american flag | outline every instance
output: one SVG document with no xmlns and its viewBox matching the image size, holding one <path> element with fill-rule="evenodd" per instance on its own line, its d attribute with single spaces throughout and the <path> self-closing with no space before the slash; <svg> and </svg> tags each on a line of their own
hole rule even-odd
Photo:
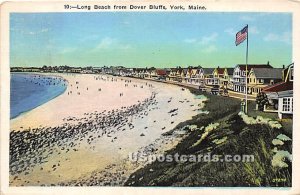
<svg viewBox="0 0 300 195">
<path fill-rule="evenodd" d="M 246 26 L 240 31 L 236 34 L 236 40 L 235 42 L 236 46 L 243 42 L 245 40 L 246 40 L 248 32 L 248 25 Z"/>
</svg>

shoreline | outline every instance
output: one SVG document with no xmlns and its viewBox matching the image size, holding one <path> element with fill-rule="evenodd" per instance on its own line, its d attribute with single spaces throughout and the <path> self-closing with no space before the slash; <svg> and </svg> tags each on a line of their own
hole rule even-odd
<svg viewBox="0 0 300 195">
<path fill-rule="evenodd" d="M 11 129 L 18 130 L 25 129 L 33 125 L 27 123 L 35 123 L 35 119 L 32 118 L 38 118 L 38 119 L 42 118 L 41 113 L 49 113 L 57 107 L 64 108 L 65 106 L 65 102 L 71 101 L 73 100 L 67 97 L 70 96 L 66 94 L 70 91 L 74 94 L 73 97 L 77 95 L 73 92 L 79 91 L 74 89 L 76 77 L 89 77 L 100 76 L 98 75 L 81 74 L 65 73 L 60 74 L 54 73 L 46 73 L 44 74 L 34 74 L 37 75 L 43 75 L 47 76 L 48 75 L 53 76 L 60 77 L 67 81 L 68 85 L 65 91 L 59 95 L 40 105 L 22 114 L 17 117 L 10 120 L 11 125 Z M 58 125 L 65 122 L 57 118 L 67 118 L 70 114 L 70 116 L 75 114 L 73 113 L 68 114 L 67 112 L 59 114 L 63 116 L 52 116 L 51 119 L 46 119 L 41 122 L 44 126 L 51 125 L 49 126 Z M 85 110 L 84 106 L 74 106 L 79 108 L 75 110 L 78 110 L 76 117 L 82 117 L 84 112 L 79 112 L 80 109 Z M 84 101 L 84 98 L 79 99 L 79 97 L 75 97 L 73 102 L 75 105 L 79 103 L 79 101 Z M 93 98 L 93 102 L 88 105 L 97 105 L 97 101 Z M 95 110 L 90 107 L 89 109 L 86 109 L 86 112 L 92 112 Z M 65 110 L 72 110 L 72 106 L 69 105 Z M 133 106 L 134 99 L 131 104 Z M 36 128 L 40 126 L 34 125 Z M 86 82 L 81 79 L 81 82 Z M 87 95 L 84 97 L 88 99 Z M 91 95 L 92 97 L 95 93 Z M 79 94 L 82 96 L 83 94 Z M 80 90 L 83 91 L 83 89 Z M 73 83 L 73 88 L 72 86 Z"/>
<path fill-rule="evenodd" d="M 47 76 L 52 77 L 56 79 L 61 79 L 61 80 L 64 84 L 66 86 L 65 89 L 55 96 L 54 96 L 49 99 L 48 99 L 44 102 L 38 104 L 32 108 L 28 110 L 21 112 L 20 111 L 18 115 L 17 115 L 12 118 L 10 118 L 10 121 L 15 119 L 27 113 L 28 113 L 33 110 L 49 102 L 63 94 L 67 89 L 68 87 L 68 81 L 66 80 L 61 76 L 48 74 L 34 73 L 28 73 L 26 72 L 22 73 L 10 73 L 13 74 L 22 74 L 36 76 L 41 76 L 46 78 Z M 11 77 L 10 78 L 11 80 Z"/>
<path fill-rule="evenodd" d="M 121 81 L 121 87 L 130 88 L 128 92 L 124 91 L 124 97 L 135 100 L 135 104 L 123 102 L 121 108 L 117 105 L 112 109 L 104 111 L 100 106 L 98 112 L 94 105 L 92 112 L 85 110 L 83 115 L 68 117 L 59 125 L 49 126 L 44 125 L 42 127 L 38 124 L 29 131 L 25 131 L 26 128 L 19 132 L 11 131 L 11 145 L 20 148 L 16 151 L 12 146 L 10 154 L 14 155 L 10 164 L 10 169 L 12 174 L 10 179 L 11 185 L 49 185 L 57 183 L 71 181 L 73 177 L 78 178 L 86 174 L 88 175 L 96 170 L 101 171 L 111 164 L 115 164 L 127 158 L 129 152 L 137 151 L 152 144 L 165 133 L 174 128 L 181 122 L 191 119 L 190 115 L 195 116 L 200 108 L 197 102 L 203 102 L 203 100 L 197 98 L 187 90 L 183 90 L 179 87 L 147 81 L 142 81 L 130 78 L 126 78 L 128 82 L 119 77 L 115 78 L 110 77 L 109 82 L 102 77 L 100 81 L 96 80 L 95 75 L 81 75 L 84 79 L 75 81 L 68 83 L 74 87 L 74 83 L 79 82 L 84 90 L 75 99 L 82 96 L 90 98 L 90 94 L 85 91 L 84 81 L 88 82 L 92 81 L 96 83 L 101 82 L 102 86 L 101 92 L 105 91 L 104 85 L 113 86 L 119 86 Z M 51 105 L 60 100 L 70 92 L 70 87 L 64 94 L 37 109 L 38 111 L 46 105 Z M 172 148 L 176 143 L 176 139 L 169 142 L 169 146 L 159 144 L 158 147 L 163 150 Z M 28 149 L 23 149 L 24 141 L 29 143 L 32 148 Z M 88 91 L 97 91 L 98 85 L 96 87 L 88 86 Z M 120 99 L 118 90 L 113 90 L 118 92 L 118 94 L 112 94 L 118 102 Z M 95 103 L 99 101 L 100 96 L 95 99 L 96 101 L 91 100 L 89 103 Z M 21 160 L 28 165 L 22 168 Z M 90 166 L 78 168 L 84 163 Z M 145 94 L 146 86 L 151 90 Z M 133 89 L 135 96 L 126 96 L 131 94 Z M 24 140 L 19 138 L 24 136 L 29 138 Z M 103 100 L 111 102 L 113 98 Z M 137 96 L 137 94 L 143 94 L 143 96 Z M 145 97 L 140 100 L 136 98 Z M 46 158 L 39 158 L 44 155 Z M 114 79 L 119 80 L 116 83 Z M 80 169 L 82 171 L 74 171 Z M 148 120 L 155 120 L 151 122 Z M 23 169 L 26 167 L 30 169 Z"/>
</svg>

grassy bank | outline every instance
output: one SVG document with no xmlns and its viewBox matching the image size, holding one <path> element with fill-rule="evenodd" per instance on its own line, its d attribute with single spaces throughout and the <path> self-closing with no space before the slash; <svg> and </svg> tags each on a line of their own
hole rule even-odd
<svg viewBox="0 0 300 195">
<path fill-rule="evenodd" d="M 190 120 L 180 124 L 175 128 L 182 128 L 188 125 L 197 125 L 197 130 L 187 129 L 188 136 L 183 140 L 174 148 L 166 152 L 166 155 L 201 155 L 205 156 L 220 155 L 254 155 L 254 162 L 206 162 L 202 161 L 184 162 L 178 162 L 174 161 L 170 162 L 161 162 L 155 161 L 132 174 L 124 185 L 133 186 L 291 186 L 291 164 L 286 162 L 288 167 L 280 168 L 272 165 L 272 159 L 274 155 L 272 142 L 275 137 L 282 133 L 290 137 L 292 136 L 282 129 L 273 129 L 267 125 L 260 124 L 248 125 L 238 115 L 240 108 L 240 100 L 236 99 L 205 94 L 208 99 L 203 110 L 208 110 L 210 114 L 200 114 Z M 281 145 L 276 146 L 277 150 L 292 151 L 290 140 Z M 194 89 L 190 89 L 192 93 L 199 95 L 202 93 Z"/>
</svg>

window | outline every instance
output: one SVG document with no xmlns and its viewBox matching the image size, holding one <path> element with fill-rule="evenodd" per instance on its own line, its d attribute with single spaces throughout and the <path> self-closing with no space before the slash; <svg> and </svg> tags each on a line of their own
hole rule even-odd
<svg viewBox="0 0 300 195">
<path fill-rule="evenodd" d="M 291 112 L 293 111 L 293 107 L 292 109 L 293 105 L 293 98 L 283 98 L 283 104 L 282 111 Z"/>
<path fill-rule="evenodd" d="M 290 71 L 290 81 L 293 81 L 294 73 L 293 68 L 291 68 Z"/>
</svg>

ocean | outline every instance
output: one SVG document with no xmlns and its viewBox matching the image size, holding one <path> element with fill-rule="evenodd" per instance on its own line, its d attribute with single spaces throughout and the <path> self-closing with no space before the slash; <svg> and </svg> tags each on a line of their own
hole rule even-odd
<svg viewBox="0 0 300 195">
<path fill-rule="evenodd" d="M 50 76 L 33 74 L 25 73 L 11 73 L 10 88 L 10 119 L 16 118 L 16 117 L 25 112 L 27 112 L 45 103 L 63 93 L 67 89 L 67 84 L 65 80 L 59 77 Z"/>
</svg>

